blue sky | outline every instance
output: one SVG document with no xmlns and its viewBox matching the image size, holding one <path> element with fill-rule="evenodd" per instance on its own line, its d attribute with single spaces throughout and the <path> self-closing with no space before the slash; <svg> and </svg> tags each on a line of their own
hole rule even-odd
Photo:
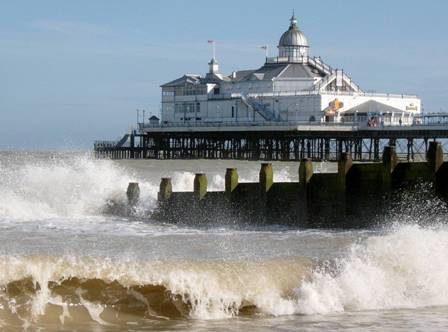
<svg viewBox="0 0 448 332">
<path fill-rule="evenodd" d="M 119 0 L 36 1 L 0 0 L 0 149 L 23 149 L 90 148 L 95 139 L 115 139 L 135 123 L 136 108 L 147 110 L 147 114 L 158 112 L 160 100 L 160 84 L 176 78 L 184 73 L 205 73 L 212 52 L 206 40 L 214 38 L 222 73 L 229 73 L 233 70 L 260 67 L 264 59 L 264 52 L 258 47 L 268 43 L 272 56 L 282 32 L 287 29 L 292 9 L 294 9 L 301 29 L 309 39 L 312 54 L 320 56 L 333 67 L 342 68 L 366 91 L 414 93 L 421 97 L 426 111 L 448 111 L 448 18 L 448 0 L 414 1 L 409 0 L 343 1 L 239 1 Z"/>
</svg>

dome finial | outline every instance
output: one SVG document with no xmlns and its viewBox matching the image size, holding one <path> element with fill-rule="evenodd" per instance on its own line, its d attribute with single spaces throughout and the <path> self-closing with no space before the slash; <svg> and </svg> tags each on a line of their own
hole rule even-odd
<svg viewBox="0 0 448 332">
<path fill-rule="evenodd" d="M 292 14 L 292 18 L 291 16 L 290 21 L 291 22 L 290 27 L 297 27 L 297 20 L 295 16 L 295 12 L 293 8 Z"/>
</svg>

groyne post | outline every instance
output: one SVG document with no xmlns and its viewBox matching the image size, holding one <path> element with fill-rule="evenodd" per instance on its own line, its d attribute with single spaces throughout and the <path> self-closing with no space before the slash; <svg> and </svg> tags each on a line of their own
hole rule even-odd
<svg viewBox="0 0 448 332">
<path fill-rule="evenodd" d="M 398 163 L 398 160 L 395 146 L 385 146 L 383 152 L 383 189 L 387 191 L 387 190 L 391 189 L 393 180 L 393 173 Z"/>
<path fill-rule="evenodd" d="M 259 182 L 261 191 L 265 193 L 269 191 L 272 186 L 273 182 L 273 171 L 272 164 L 270 163 L 262 163 L 259 174 Z"/>
<path fill-rule="evenodd" d="M 195 175 L 194 182 L 194 195 L 197 200 L 201 200 L 206 196 L 207 192 L 207 186 L 208 184 L 206 175 L 203 173 L 198 173 Z"/>
<path fill-rule="evenodd" d="M 268 215 L 271 210 L 270 204 L 269 193 L 273 185 L 273 168 L 271 163 L 262 163 L 260 168 L 259 175 L 259 192 L 256 191 L 251 194 L 252 196 L 254 209 L 252 212 L 253 216 L 258 215 L 257 219 L 261 222 L 266 222 Z M 253 189 L 257 189 L 254 186 Z"/>
<path fill-rule="evenodd" d="M 300 161 L 298 172 L 299 184 L 299 191 L 297 208 L 296 213 L 298 218 L 306 223 L 309 217 L 308 214 L 312 213 L 313 209 L 312 205 L 313 199 L 312 191 L 310 187 L 310 182 L 313 176 L 313 167 L 312 162 L 310 158 L 304 158 Z"/>
<path fill-rule="evenodd" d="M 160 183 L 158 196 L 158 200 L 161 201 L 168 201 L 172 194 L 172 183 L 171 178 L 162 178 Z"/>
<path fill-rule="evenodd" d="M 139 184 L 136 182 L 130 182 L 128 185 L 127 191 L 126 192 L 128 200 L 128 204 L 131 206 L 133 206 L 137 204 L 139 200 L 140 196 L 140 191 Z"/>
<path fill-rule="evenodd" d="M 430 141 L 429 144 L 428 150 L 426 156 L 427 162 L 428 162 L 431 169 L 434 173 L 437 173 L 443 163 L 443 151 L 441 143 L 436 141 Z"/>
<path fill-rule="evenodd" d="M 335 192 L 336 190 L 340 202 L 338 210 L 339 215 L 344 215 L 348 212 L 347 209 L 347 195 L 348 197 L 347 189 L 348 191 L 347 184 L 347 176 L 353 164 L 351 154 L 345 152 L 342 153 L 338 162 L 338 169 L 336 185 Z"/>
<path fill-rule="evenodd" d="M 226 169 L 225 180 L 225 192 L 227 196 L 230 196 L 232 192 L 236 189 L 238 185 L 239 179 L 238 173 L 236 168 L 228 168 Z"/>
<path fill-rule="evenodd" d="M 338 175 L 342 186 L 342 183 L 345 189 L 345 183 L 347 174 L 351 168 L 353 163 L 351 155 L 345 152 L 343 153 L 342 153 L 340 158 L 338 162 Z"/>
<path fill-rule="evenodd" d="M 434 141 L 430 141 L 426 157 L 428 165 L 433 175 L 434 185 L 436 193 L 441 196 L 447 198 L 448 194 L 448 164 L 444 162 L 443 158 L 444 158 L 442 146 L 440 142 Z"/>
<path fill-rule="evenodd" d="M 312 162 L 310 158 L 306 158 L 301 160 L 299 167 L 299 183 L 301 183 L 305 185 L 309 183 L 313 175 L 313 167 Z"/>
</svg>

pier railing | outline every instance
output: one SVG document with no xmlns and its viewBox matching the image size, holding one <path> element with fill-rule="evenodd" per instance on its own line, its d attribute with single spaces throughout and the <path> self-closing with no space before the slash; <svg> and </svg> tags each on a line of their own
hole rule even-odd
<svg viewBox="0 0 448 332">
<path fill-rule="evenodd" d="M 94 142 L 94 147 L 95 149 L 100 148 L 112 148 L 117 146 L 118 141 L 112 140 L 98 140 Z"/>
<path fill-rule="evenodd" d="M 245 94 L 229 92 L 227 93 L 222 93 L 214 95 L 209 95 L 208 98 L 213 99 L 229 99 L 240 98 L 243 96 L 247 98 L 267 98 L 271 97 L 292 96 L 304 96 L 325 95 L 348 96 L 356 96 L 375 97 L 398 98 L 418 98 L 418 95 L 396 94 L 387 93 L 367 92 L 336 91 L 301 90 L 284 90 L 282 91 L 258 92 L 252 92 Z"/>
<path fill-rule="evenodd" d="M 217 121 L 209 121 L 205 122 L 173 122 L 158 124 L 139 123 L 139 130 L 150 128 L 166 128 L 181 127 L 192 128 L 197 127 L 201 128 L 206 127 L 262 127 L 266 126 L 267 127 L 279 126 L 292 127 L 296 126 L 303 125 L 318 127 L 330 127 L 334 126 L 341 127 L 349 127 L 353 129 L 364 126 L 362 124 L 351 122 L 338 123 L 334 122 L 321 122 L 313 121 L 315 122 L 305 121 L 258 121 L 260 122 L 248 121 L 223 122 Z"/>
<path fill-rule="evenodd" d="M 140 123 L 138 124 L 139 130 L 162 128 L 201 128 L 210 127 L 214 128 L 227 127 L 286 127 L 309 126 L 316 129 L 321 128 L 327 128 L 331 127 L 336 128 L 342 128 L 354 130 L 378 130 L 386 127 L 392 129 L 418 129 L 419 127 L 438 126 L 448 126 L 448 114 L 442 115 L 421 116 L 415 117 L 412 124 L 403 124 L 401 125 L 388 122 L 384 122 L 375 126 L 369 126 L 367 122 L 363 123 L 357 122 L 330 122 L 308 121 L 260 121 L 256 122 L 252 121 L 243 121 L 225 122 L 218 121 L 196 122 L 173 122 L 158 124 Z M 107 141 L 98 141 L 101 142 L 109 142 Z"/>
<path fill-rule="evenodd" d="M 334 70 L 331 66 L 325 63 L 320 57 L 300 56 L 295 57 L 291 57 L 285 56 L 287 57 L 266 57 L 266 64 L 273 64 L 296 63 L 307 63 L 316 68 L 320 70 L 328 75 L 333 74 Z"/>
</svg>

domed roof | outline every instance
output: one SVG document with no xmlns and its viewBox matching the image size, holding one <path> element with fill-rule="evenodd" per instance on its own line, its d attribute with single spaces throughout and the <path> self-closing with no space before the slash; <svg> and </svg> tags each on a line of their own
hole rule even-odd
<svg viewBox="0 0 448 332">
<path fill-rule="evenodd" d="M 303 33 L 298 29 L 297 25 L 297 21 L 294 15 L 294 13 L 290 20 L 291 22 L 289 29 L 285 32 L 282 35 L 279 42 L 279 47 L 295 46 L 308 47 L 309 47 L 307 39 Z"/>
</svg>

